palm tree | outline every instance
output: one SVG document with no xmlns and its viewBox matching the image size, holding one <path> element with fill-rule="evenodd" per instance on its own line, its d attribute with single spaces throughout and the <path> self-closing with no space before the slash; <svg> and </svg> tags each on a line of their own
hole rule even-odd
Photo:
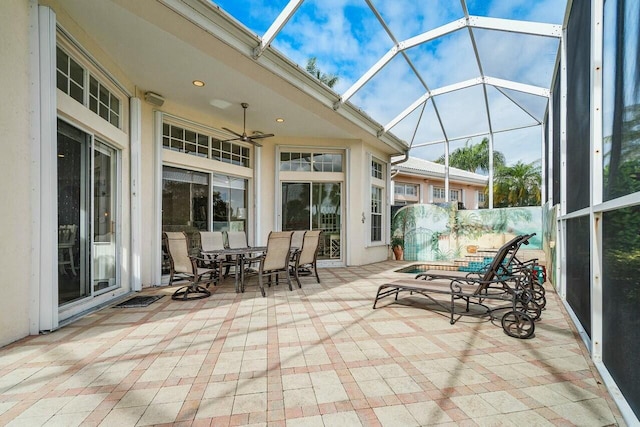
<svg viewBox="0 0 640 427">
<path fill-rule="evenodd" d="M 453 151 L 449 156 L 449 166 L 464 170 L 471 172 L 489 172 L 489 142 L 488 138 L 483 138 L 479 144 L 470 144 L 470 140 L 466 141 L 464 146 Z M 493 151 L 494 169 L 504 166 L 505 162 L 505 156 L 499 151 Z M 443 154 L 435 163 L 445 164 L 445 156 Z"/>
<path fill-rule="evenodd" d="M 497 169 L 494 179 L 494 207 L 509 207 L 532 206 L 539 206 L 541 202 L 541 168 L 538 160 L 528 164 L 520 162 L 511 167 L 504 166 Z"/>
<path fill-rule="evenodd" d="M 338 82 L 339 78 L 338 76 L 332 74 L 328 74 L 321 71 L 317 66 L 317 57 L 312 57 L 308 59 L 306 67 L 306 71 L 312 75 L 331 88 Z"/>
</svg>

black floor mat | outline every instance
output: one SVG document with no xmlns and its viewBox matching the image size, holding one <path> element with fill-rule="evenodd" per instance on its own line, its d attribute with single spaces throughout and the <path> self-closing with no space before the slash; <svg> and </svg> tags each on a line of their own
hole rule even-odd
<svg viewBox="0 0 640 427">
<path fill-rule="evenodd" d="M 122 308 L 141 307 L 145 307 L 160 299 L 164 297 L 164 295 L 155 295 L 153 296 L 137 296 L 118 304 L 113 307 L 116 308 Z"/>
</svg>

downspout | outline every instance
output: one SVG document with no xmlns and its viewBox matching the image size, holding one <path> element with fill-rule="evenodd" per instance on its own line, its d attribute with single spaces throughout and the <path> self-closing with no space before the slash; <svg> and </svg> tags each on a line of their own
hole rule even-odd
<svg viewBox="0 0 640 427">
<path fill-rule="evenodd" d="M 391 173 L 390 177 L 393 179 L 399 172 L 399 170 L 398 169 L 394 169 L 394 166 L 405 162 L 409 160 L 409 150 L 405 150 L 404 154 L 404 157 L 395 161 L 391 162 Z"/>
</svg>

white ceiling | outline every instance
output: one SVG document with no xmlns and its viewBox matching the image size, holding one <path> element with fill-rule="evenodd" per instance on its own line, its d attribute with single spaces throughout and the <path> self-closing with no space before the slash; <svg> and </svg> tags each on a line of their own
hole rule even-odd
<svg viewBox="0 0 640 427">
<path fill-rule="evenodd" d="M 248 102 L 247 121 L 247 134 L 257 130 L 283 137 L 349 138 L 362 137 L 360 129 L 298 91 L 292 91 L 291 84 L 256 65 L 254 61 L 239 53 L 204 31 L 182 19 L 177 19 L 175 14 L 157 1 L 107 1 L 61 0 L 60 4 L 75 22 L 94 39 L 139 91 L 138 96 L 147 91 L 159 93 L 167 100 L 211 117 L 210 121 L 202 124 L 219 128 L 224 126 L 242 132 L 242 102 Z M 222 100 L 232 104 L 224 110 L 210 105 L 213 100 Z M 191 83 L 196 79 L 204 81 L 206 85 L 200 89 Z M 278 117 L 285 118 L 285 123 L 275 123 Z"/>
</svg>

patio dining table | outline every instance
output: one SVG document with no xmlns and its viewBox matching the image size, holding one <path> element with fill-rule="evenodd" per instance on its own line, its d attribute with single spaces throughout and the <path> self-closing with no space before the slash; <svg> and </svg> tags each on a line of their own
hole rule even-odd
<svg viewBox="0 0 640 427">
<path fill-rule="evenodd" d="M 251 254 L 258 253 L 263 253 L 267 251 L 267 246 L 253 246 L 255 247 L 235 248 L 230 248 L 208 251 L 201 251 L 203 255 L 215 257 L 220 256 L 236 256 L 236 264 L 234 274 L 234 286 L 236 293 L 244 292 L 245 280 L 245 261 Z M 297 252 L 300 248 L 292 246 L 290 248 L 290 254 Z"/>
<path fill-rule="evenodd" d="M 223 256 L 223 257 L 230 256 L 236 256 L 236 264 L 234 274 L 234 286 L 236 293 L 243 291 L 244 285 L 245 259 L 252 254 L 257 253 L 263 253 L 267 250 L 267 246 L 255 246 L 257 247 L 234 248 L 229 248 L 210 251 L 202 251 L 203 255 L 214 257 Z"/>
</svg>

